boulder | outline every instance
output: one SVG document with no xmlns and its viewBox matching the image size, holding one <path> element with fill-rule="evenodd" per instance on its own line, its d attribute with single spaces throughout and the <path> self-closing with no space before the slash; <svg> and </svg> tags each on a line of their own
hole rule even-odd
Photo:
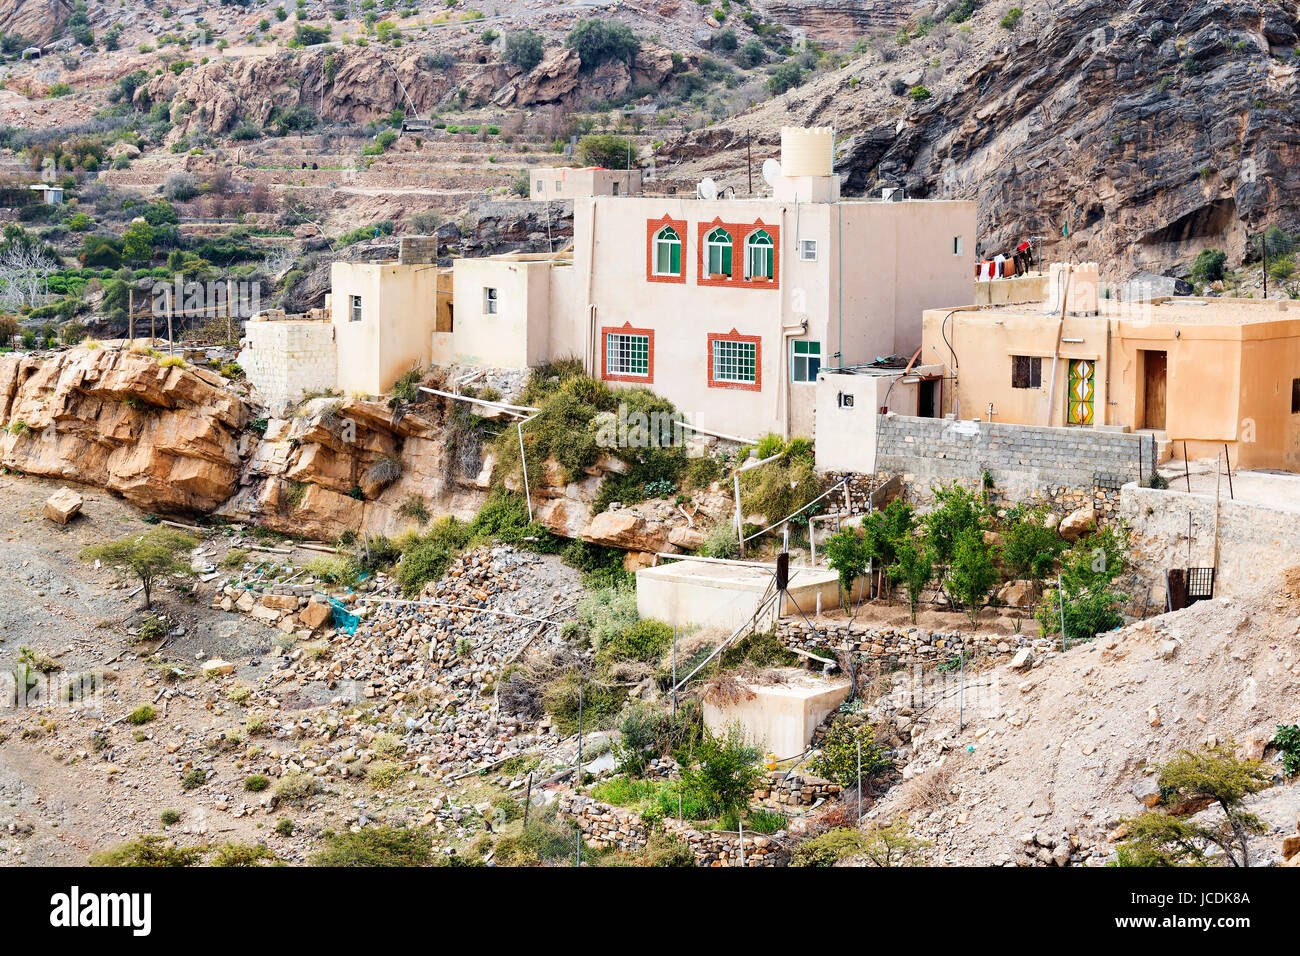
<svg viewBox="0 0 1300 956">
<path fill-rule="evenodd" d="M 707 536 L 698 529 L 682 525 L 674 528 L 670 532 L 668 538 L 670 544 L 684 550 L 696 550 L 704 544 Z"/>
<path fill-rule="evenodd" d="M 204 663 L 202 670 L 204 674 L 209 676 L 216 675 L 228 675 L 233 673 L 235 669 L 235 665 L 219 658 L 213 658 Z"/>
<path fill-rule="evenodd" d="M 582 530 L 581 537 L 590 543 L 629 550 L 653 552 L 663 551 L 668 545 L 668 537 L 663 528 L 650 528 L 641 516 L 630 511 L 612 511 L 599 514 Z"/>
<path fill-rule="evenodd" d="M 1058 531 L 1065 540 L 1073 542 L 1095 528 L 1096 524 L 1096 512 L 1092 505 L 1085 505 L 1066 516 L 1059 524 Z"/>
<path fill-rule="evenodd" d="M 1025 670 L 1032 666 L 1034 660 L 1033 655 L 1029 648 L 1021 648 L 1013 657 L 1009 663 L 1010 668 L 1017 670 Z"/>
<path fill-rule="evenodd" d="M 1014 580 L 1006 583 L 997 593 L 997 601 L 1007 607 L 1024 608 L 1031 607 L 1033 603 L 1033 585 L 1032 581 Z"/>
<path fill-rule="evenodd" d="M 287 595 L 281 594 L 267 593 L 262 595 L 262 604 L 267 608 L 291 611 L 296 610 L 298 605 L 298 598 L 294 595 Z"/>
<path fill-rule="evenodd" d="M 1154 775 L 1145 775 L 1136 779 L 1132 785 L 1131 790 L 1136 799 L 1148 808 L 1152 808 L 1159 804 L 1162 796 L 1160 788 Z"/>
<path fill-rule="evenodd" d="M 313 598 L 303 610 L 299 616 L 301 623 L 312 630 L 316 630 L 329 621 L 332 615 L 332 607 L 326 602 L 317 600 Z"/>
<path fill-rule="evenodd" d="M 45 501 L 43 508 L 43 515 L 48 519 L 65 526 L 77 515 L 81 512 L 84 502 L 81 495 L 69 488 L 65 487 L 59 489 Z"/>
</svg>

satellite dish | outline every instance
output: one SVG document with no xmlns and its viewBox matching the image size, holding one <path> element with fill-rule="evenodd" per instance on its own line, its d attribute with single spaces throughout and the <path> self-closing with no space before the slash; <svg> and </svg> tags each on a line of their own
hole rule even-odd
<svg viewBox="0 0 1300 956">
<path fill-rule="evenodd" d="M 717 184 L 710 178 L 705 178 L 698 183 L 697 188 L 697 197 L 704 200 L 717 200 L 718 192 Z"/>
<path fill-rule="evenodd" d="M 775 188 L 777 180 L 781 177 L 782 173 L 779 161 L 773 158 L 766 159 L 762 166 L 762 175 L 764 180 L 768 186 Z"/>
</svg>

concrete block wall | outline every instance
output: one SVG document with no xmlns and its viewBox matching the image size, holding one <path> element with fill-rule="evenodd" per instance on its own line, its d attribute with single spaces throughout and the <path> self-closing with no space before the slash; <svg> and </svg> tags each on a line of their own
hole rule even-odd
<svg viewBox="0 0 1300 956">
<path fill-rule="evenodd" d="M 331 323 L 324 321 L 269 321 L 249 321 L 245 333 L 247 348 L 241 355 L 241 363 L 251 384 L 255 387 L 273 414 L 279 415 L 310 392 L 319 392 L 335 388 L 337 384 L 337 354 Z"/>
<path fill-rule="evenodd" d="M 909 485 L 935 485 L 955 480 L 963 483 L 980 482 L 986 470 L 992 477 L 995 488 L 1005 496 L 1024 497 L 1047 488 L 1074 489 L 1099 489 L 1116 495 L 1123 484 L 1138 481 L 1144 467 L 1140 455 L 1150 456 L 1150 440 L 1134 434 L 1083 428 L 1047 427 L 994 422 L 967 421 L 887 415 L 879 422 L 879 472 L 902 474 Z"/>
</svg>

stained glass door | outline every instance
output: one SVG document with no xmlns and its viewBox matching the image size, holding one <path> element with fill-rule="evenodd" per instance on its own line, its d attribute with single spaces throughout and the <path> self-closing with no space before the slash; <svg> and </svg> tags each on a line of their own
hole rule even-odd
<svg viewBox="0 0 1300 956">
<path fill-rule="evenodd" d="M 1095 362 L 1091 360 L 1074 359 L 1070 361 L 1069 369 L 1067 403 L 1068 414 L 1067 423 L 1073 425 L 1089 425 L 1093 423 L 1094 405 L 1094 384 Z"/>
</svg>

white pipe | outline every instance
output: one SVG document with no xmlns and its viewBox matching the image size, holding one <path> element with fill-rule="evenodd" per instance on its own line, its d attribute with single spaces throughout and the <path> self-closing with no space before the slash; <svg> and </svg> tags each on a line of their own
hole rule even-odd
<svg viewBox="0 0 1300 956">
<path fill-rule="evenodd" d="M 460 395 L 426 387 L 420 386 L 421 391 L 439 396 L 505 410 L 517 412 L 537 413 L 541 410 L 534 407 L 517 405 L 501 402 L 495 402 L 467 396 Z"/>
</svg>

